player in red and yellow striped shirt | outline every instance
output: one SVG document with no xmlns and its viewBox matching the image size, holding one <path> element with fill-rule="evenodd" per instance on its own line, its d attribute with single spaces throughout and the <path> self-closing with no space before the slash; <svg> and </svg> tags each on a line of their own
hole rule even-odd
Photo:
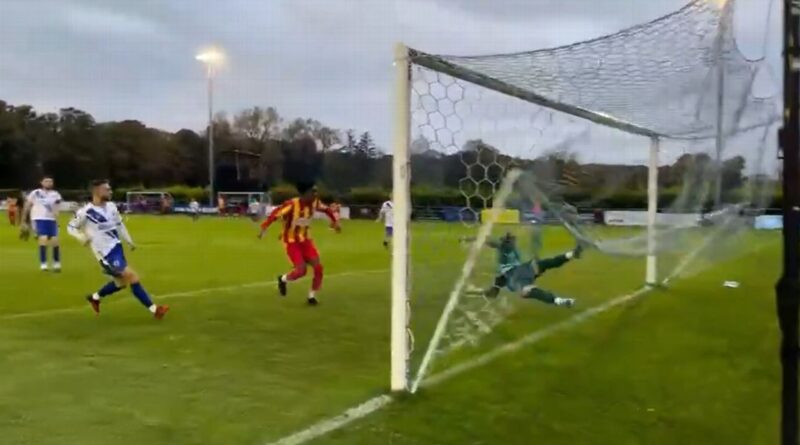
<svg viewBox="0 0 800 445">
<path fill-rule="evenodd" d="M 312 267 L 313 273 L 312 287 L 308 297 L 308 304 L 317 305 L 316 293 L 321 287 L 323 279 L 323 267 L 321 263 L 319 254 L 309 233 L 309 228 L 315 212 L 323 212 L 330 219 L 332 228 L 338 233 L 341 229 L 337 218 L 333 211 L 319 200 L 316 189 L 312 183 L 302 183 L 297 186 L 300 196 L 285 202 L 273 210 L 266 220 L 262 223 L 259 238 L 261 238 L 270 225 L 280 219 L 283 224 L 283 228 L 280 239 L 284 244 L 288 258 L 293 265 L 292 271 L 278 277 L 278 284 L 280 295 L 285 296 L 287 292 L 287 283 L 300 279 L 306 275 L 308 264 Z"/>
</svg>

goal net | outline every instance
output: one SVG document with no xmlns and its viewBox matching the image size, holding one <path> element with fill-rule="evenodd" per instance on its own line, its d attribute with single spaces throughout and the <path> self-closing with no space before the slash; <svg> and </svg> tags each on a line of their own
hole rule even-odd
<svg viewBox="0 0 800 445">
<path fill-rule="evenodd" d="M 392 288 L 392 389 L 412 391 L 483 363 L 577 319 L 583 319 L 657 286 L 666 285 L 758 247 L 750 239 L 754 218 L 771 205 L 777 179 L 773 137 L 779 112 L 774 83 L 759 61 L 747 60 L 737 48 L 734 26 L 735 3 L 696 0 L 671 15 L 604 37 L 557 48 L 509 54 L 470 56 L 433 55 L 399 45 L 395 57 L 397 74 L 394 146 L 394 203 L 396 212 Z M 420 201 L 432 191 L 451 192 L 459 198 L 436 207 Z M 440 215 L 439 222 L 415 217 Z"/>
</svg>

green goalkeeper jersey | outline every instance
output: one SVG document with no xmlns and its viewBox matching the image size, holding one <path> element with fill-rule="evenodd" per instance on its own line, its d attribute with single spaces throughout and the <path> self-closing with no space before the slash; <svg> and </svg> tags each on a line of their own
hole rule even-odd
<svg viewBox="0 0 800 445">
<path fill-rule="evenodd" d="M 497 250 L 497 271 L 498 275 L 505 275 L 524 263 L 523 262 L 520 253 L 516 247 L 515 243 L 502 240 L 493 241 L 488 241 L 487 245 Z"/>
</svg>

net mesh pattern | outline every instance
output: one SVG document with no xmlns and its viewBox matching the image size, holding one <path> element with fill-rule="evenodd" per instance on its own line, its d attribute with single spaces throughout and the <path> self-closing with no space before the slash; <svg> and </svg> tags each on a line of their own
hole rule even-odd
<svg viewBox="0 0 800 445">
<path fill-rule="evenodd" d="M 733 0 L 723 7 L 709 0 L 696 0 L 675 13 L 646 24 L 627 29 L 609 36 L 557 48 L 509 54 L 464 57 L 456 56 L 429 56 L 415 52 L 414 62 L 427 65 L 441 65 L 492 81 L 510 91 L 530 93 L 555 104 L 634 127 L 644 134 L 689 139 L 715 137 L 717 128 L 718 92 L 722 91 L 724 100 L 722 125 L 726 131 L 762 126 L 778 118 L 773 100 L 753 97 L 752 87 L 760 62 L 746 59 L 737 47 L 732 24 Z"/>
</svg>

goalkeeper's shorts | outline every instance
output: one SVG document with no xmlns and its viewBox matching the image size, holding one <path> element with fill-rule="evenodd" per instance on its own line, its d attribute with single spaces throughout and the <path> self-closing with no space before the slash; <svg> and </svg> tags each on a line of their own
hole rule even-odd
<svg viewBox="0 0 800 445">
<path fill-rule="evenodd" d="M 533 285 L 536 279 L 537 275 L 531 260 L 509 270 L 505 273 L 496 276 L 495 281 L 495 287 L 508 289 L 509 291 L 516 292 L 520 291 L 526 287 Z"/>
</svg>

